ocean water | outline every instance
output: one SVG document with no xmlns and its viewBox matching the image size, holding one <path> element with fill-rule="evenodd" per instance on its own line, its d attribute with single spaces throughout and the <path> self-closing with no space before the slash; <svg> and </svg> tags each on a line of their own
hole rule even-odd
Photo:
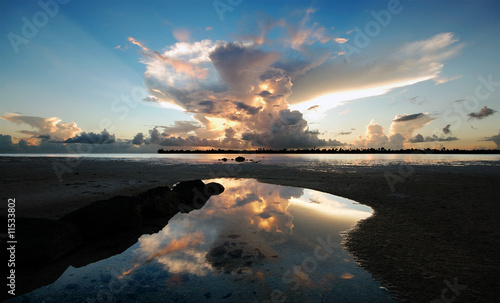
<svg viewBox="0 0 500 303">
<path fill-rule="evenodd" d="M 39 157 L 60 158 L 58 157 L 79 158 L 87 158 L 96 160 L 109 161 L 117 160 L 124 161 L 152 161 L 159 164 L 210 164 L 220 162 L 219 159 L 226 158 L 229 160 L 224 163 L 235 163 L 230 160 L 242 155 L 248 160 L 252 160 L 262 165 L 270 164 L 271 165 L 276 164 L 288 166 L 302 165 L 309 166 L 333 165 L 350 166 L 374 166 L 397 165 L 403 164 L 408 165 L 455 166 L 466 166 L 470 165 L 483 166 L 500 166 L 500 154 L 496 155 L 460 154 L 108 154 L 92 153 L 90 154 L 0 154 L 0 161 L 5 160 L 9 157 L 28 158 Z"/>
<path fill-rule="evenodd" d="M 135 244 L 122 253 L 100 261 L 77 268 L 69 267 L 56 282 L 8 302 L 231 302 L 399 302 L 368 273 L 359 267 L 342 245 L 342 235 L 360 220 L 367 218 L 373 213 L 372 209 L 351 200 L 309 189 L 261 183 L 253 179 L 237 179 L 223 178 L 208 180 L 204 182 L 218 182 L 226 188 L 219 196 L 212 196 L 202 208 L 186 214 L 177 213 L 160 232 L 149 235 L 142 235 Z"/>
</svg>

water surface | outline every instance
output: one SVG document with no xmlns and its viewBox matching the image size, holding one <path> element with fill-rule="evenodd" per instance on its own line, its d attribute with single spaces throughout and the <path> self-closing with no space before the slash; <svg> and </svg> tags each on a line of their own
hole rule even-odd
<svg viewBox="0 0 500 303">
<path fill-rule="evenodd" d="M 348 252 L 341 247 L 342 234 L 357 222 L 373 214 L 370 208 L 350 200 L 313 190 L 260 183 L 253 179 L 213 179 L 204 181 L 221 183 L 226 189 L 221 195 L 212 197 L 202 209 L 186 214 L 177 214 L 159 233 L 141 236 L 137 243 L 121 254 L 80 268 L 70 267 L 54 284 L 38 289 L 14 301 L 31 298 L 31 302 L 205 302 L 372 302 L 388 302 L 395 301 L 386 290 L 367 273 L 356 265 Z"/>
<path fill-rule="evenodd" d="M 175 164 L 201 164 L 224 163 L 218 160 L 226 157 L 229 161 L 226 164 L 236 163 L 230 160 L 238 156 L 244 156 L 247 160 L 251 159 L 262 165 L 306 166 L 310 167 L 319 166 L 374 166 L 397 165 L 403 164 L 407 165 L 458 166 L 476 165 L 485 166 L 500 166 L 500 155 L 488 154 L 376 154 L 110 154 L 90 153 L 88 154 L 0 154 L 0 161 L 8 160 L 8 157 L 26 158 L 41 157 L 57 158 L 61 157 L 66 158 L 89 158 L 94 160 L 109 161 L 115 160 L 126 161 L 143 161 L 166 165 Z"/>
</svg>

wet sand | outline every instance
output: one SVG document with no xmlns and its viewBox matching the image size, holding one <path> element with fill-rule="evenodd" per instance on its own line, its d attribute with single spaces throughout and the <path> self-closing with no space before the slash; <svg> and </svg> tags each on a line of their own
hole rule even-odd
<svg viewBox="0 0 500 303">
<path fill-rule="evenodd" d="M 268 183 L 309 188 L 349 198 L 372 207 L 376 214 L 361 223 L 347 234 L 345 244 L 360 264 L 401 300 L 412 302 L 450 302 L 454 298 L 454 302 L 494 302 L 500 292 L 498 277 L 500 273 L 500 206 L 499 201 L 500 168 L 491 166 L 467 166 L 463 167 L 441 166 L 338 166 L 333 169 L 315 165 L 314 170 L 297 165 L 284 166 L 250 163 L 179 164 L 167 165 L 161 162 L 122 160 L 105 161 L 89 158 L 73 160 L 71 172 L 64 172 L 61 182 L 56 175 L 53 168 L 55 162 L 67 165 L 65 158 L 2 158 L 0 164 L 2 175 L 0 183 L 2 202 L 0 212 L 5 216 L 7 198 L 16 198 L 16 216 L 57 219 L 70 212 L 95 201 L 119 195 L 133 195 L 158 186 L 171 186 L 177 181 L 220 177 L 243 178 L 254 178 Z M 390 182 L 396 182 L 391 189 Z"/>
</svg>

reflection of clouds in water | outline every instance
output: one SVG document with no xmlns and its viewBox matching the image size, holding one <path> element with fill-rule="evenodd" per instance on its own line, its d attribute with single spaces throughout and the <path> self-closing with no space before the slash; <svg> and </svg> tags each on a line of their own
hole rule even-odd
<svg viewBox="0 0 500 303">
<path fill-rule="evenodd" d="M 299 198 L 304 194 L 304 190 L 302 188 L 290 187 L 281 187 L 280 193 L 280 197 L 287 200 L 293 197 L 295 198 Z"/>
<path fill-rule="evenodd" d="M 315 250 L 318 246 L 318 235 L 330 244 L 330 234 L 338 234 L 356 221 L 350 215 L 338 214 L 334 210 L 343 210 L 348 214 L 348 207 L 355 207 L 357 212 L 369 216 L 370 212 L 362 209 L 352 201 L 310 190 L 263 184 L 247 179 L 223 179 L 214 181 L 221 183 L 227 189 L 223 194 L 211 198 L 204 207 L 186 214 L 178 214 L 157 234 L 143 235 L 135 245 L 122 254 L 87 266 L 83 269 L 70 269 L 54 288 L 41 290 L 42 297 L 48 297 L 55 293 L 73 300 L 75 295 L 68 293 L 67 284 L 77 280 L 81 289 L 92 293 L 96 289 L 94 280 L 103 285 L 102 292 L 115 286 L 114 301 L 129 301 L 139 294 L 142 301 L 188 301 L 199 302 L 209 298 L 203 295 L 210 292 L 214 301 L 219 300 L 230 291 L 232 301 L 244 301 L 269 300 L 273 290 L 277 289 L 293 296 L 292 301 L 305 302 L 322 292 L 323 298 L 341 299 L 348 297 L 357 302 L 374 296 L 364 294 L 363 287 L 367 282 L 375 295 L 380 285 L 372 282 L 370 275 L 358 269 L 334 239 L 329 251 L 331 257 L 315 261 Z M 372 300 L 384 303 L 388 300 Z M 80 297 L 71 301 L 82 301 Z M 323 247 L 320 254 L 326 253 Z"/>
<path fill-rule="evenodd" d="M 302 189 L 291 188 L 259 183 L 255 180 L 249 179 L 223 179 L 219 180 L 210 180 L 224 184 L 225 192 L 218 196 L 213 196 L 203 208 L 188 215 L 178 215 L 172 219 L 168 225 L 157 234 L 149 235 L 143 235 L 139 240 L 139 248 L 134 251 L 137 261 L 142 263 L 154 260 L 165 265 L 165 269 L 175 273 L 187 272 L 196 275 L 202 276 L 207 274 L 212 268 L 205 258 L 207 252 L 222 235 L 230 225 L 232 234 L 243 235 L 241 241 L 249 240 L 253 246 L 266 250 L 270 250 L 269 245 L 282 243 L 292 231 L 293 225 L 293 218 L 287 210 L 290 197 L 299 197 L 304 193 Z M 232 224 L 235 220 L 239 224 Z"/>
<path fill-rule="evenodd" d="M 188 273 L 193 274 L 199 276 L 204 276 L 212 271 L 212 266 L 207 262 L 205 258 L 206 252 L 199 251 L 195 249 L 187 249 L 180 253 L 172 255 L 163 255 L 157 259 L 158 262 L 164 264 L 166 268 L 169 272 L 174 273 Z"/>
<path fill-rule="evenodd" d="M 240 207 L 238 206 L 243 206 L 246 204 L 253 202 L 261 202 L 261 201 L 257 195 L 253 193 L 249 194 L 243 198 L 236 198 L 235 203 L 233 206 L 233 208 Z"/>
<path fill-rule="evenodd" d="M 203 208 L 186 215 L 176 215 L 163 230 L 156 234 L 142 236 L 139 240 L 139 248 L 134 251 L 137 261 L 142 263 L 154 260 L 164 265 L 166 269 L 173 273 L 188 273 L 200 276 L 206 275 L 214 269 L 214 264 L 221 261 L 230 262 L 231 268 L 240 268 L 253 259 L 260 260 L 258 251 L 271 256 L 275 253 L 271 246 L 284 243 L 292 233 L 293 227 L 293 217 L 287 209 L 293 203 L 299 203 L 307 206 L 311 205 L 320 212 L 339 211 L 348 216 L 366 217 L 371 214 L 363 211 L 349 210 L 347 204 L 352 205 L 352 201 L 346 202 L 327 194 L 311 190 L 260 183 L 253 179 L 213 179 L 204 182 L 217 182 L 225 186 L 225 192 L 218 196 L 213 196 Z M 209 262 L 207 258 L 207 252 L 213 252 L 214 248 L 225 251 L 220 257 L 214 258 Z M 238 257 L 233 260 L 230 254 L 243 255 L 247 254 L 249 259 L 245 259 Z M 231 237 L 239 238 L 232 242 Z M 311 203 L 312 200 L 320 204 Z M 239 243 L 249 243 L 243 245 Z"/>
<path fill-rule="evenodd" d="M 360 220 L 368 217 L 373 213 L 372 209 L 364 205 L 358 203 L 354 205 L 354 201 L 344 198 L 313 190 L 305 189 L 303 196 L 298 198 L 292 197 L 289 201 L 292 205 L 297 205 L 311 209 L 325 215 L 329 215 L 349 219 Z"/>
</svg>

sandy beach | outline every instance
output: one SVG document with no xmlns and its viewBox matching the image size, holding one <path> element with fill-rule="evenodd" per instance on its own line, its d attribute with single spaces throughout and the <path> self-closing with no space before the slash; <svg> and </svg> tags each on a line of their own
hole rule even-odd
<svg viewBox="0 0 500 303">
<path fill-rule="evenodd" d="M 2 176 L 0 183 L 2 203 L 1 214 L 6 215 L 8 198 L 16 198 L 16 216 L 57 219 L 74 210 L 96 201 L 119 195 L 134 195 L 158 186 L 171 186 L 178 181 L 224 177 L 257 179 L 261 182 L 308 188 L 348 198 L 369 206 L 375 210 L 375 215 L 361 222 L 346 235 L 345 245 L 361 266 L 367 270 L 400 300 L 411 302 L 494 302 L 500 290 L 497 277 L 500 272 L 500 206 L 498 202 L 500 178 L 500 169 L 496 166 L 407 166 L 397 165 L 360 166 L 316 167 L 312 168 L 254 163 L 215 162 L 211 164 L 166 164 L 145 161 L 117 160 L 106 161 L 90 158 L 82 158 L 59 178 L 53 170 L 54 162 L 65 163 L 66 158 L 12 158 L 2 157 L 0 161 Z"/>
</svg>

